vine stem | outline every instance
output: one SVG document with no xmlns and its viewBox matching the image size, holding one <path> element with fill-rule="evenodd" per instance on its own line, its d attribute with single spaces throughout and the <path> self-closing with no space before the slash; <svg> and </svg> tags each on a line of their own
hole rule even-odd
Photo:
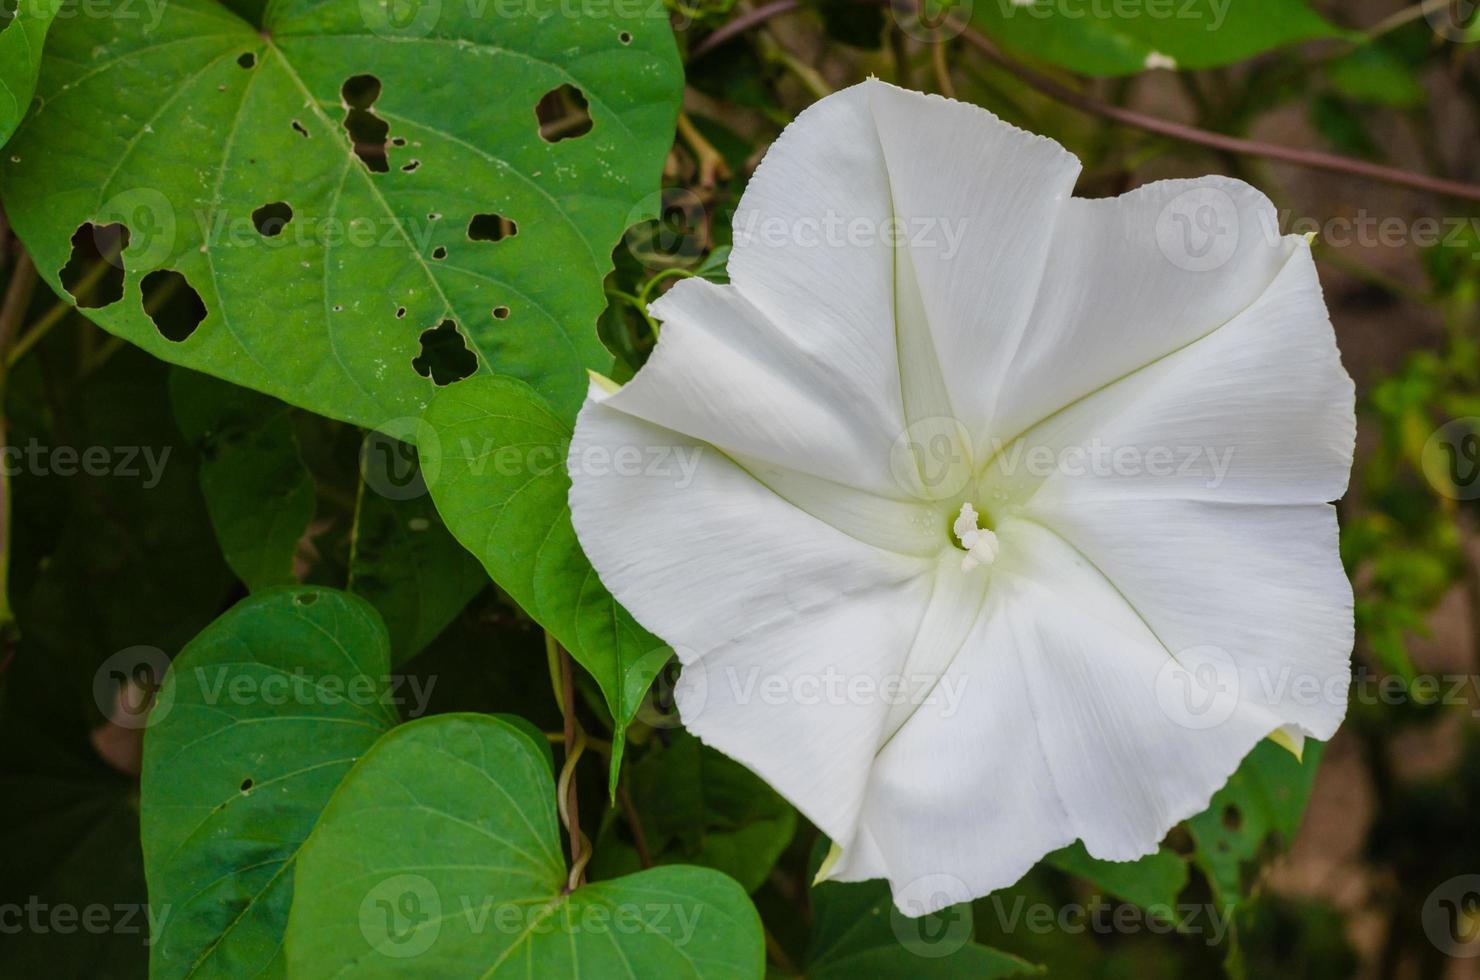
<svg viewBox="0 0 1480 980">
<path fill-rule="evenodd" d="M 580 828 L 577 787 L 575 779 L 576 766 L 586 747 L 585 735 L 575 716 L 573 669 L 570 654 L 547 634 L 547 644 L 553 644 L 558 661 L 560 704 L 564 722 L 563 730 L 565 758 L 557 784 L 557 803 L 561 818 L 568 834 L 571 864 L 565 892 L 569 894 L 581 886 L 585 879 L 584 871 L 590 856 L 590 847 Z"/>
<path fill-rule="evenodd" d="M 619 802 L 633 839 L 634 846 L 642 869 L 653 868 L 654 863 L 641 821 L 624 780 L 618 782 L 617 794 Z"/>
<path fill-rule="evenodd" d="M 4 404 L 7 387 L 7 366 L 6 355 L 14 342 L 33 293 L 37 279 L 34 266 L 24 249 L 17 247 L 9 284 L 0 307 L 0 448 L 8 441 L 8 424 Z M 8 594 L 11 538 L 12 498 L 8 469 L 0 466 L 0 636 L 7 653 L 14 634 L 14 618 Z"/>
<path fill-rule="evenodd" d="M 1004 70 L 1046 96 L 1085 113 L 1176 140 L 1230 153 L 1282 161 L 1307 168 L 1349 174 L 1381 182 L 1414 188 L 1461 199 L 1480 201 L 1480 186 L 1440 178 L 1327 153 L 1292 148 L 1266 142 L 1225 135 L 1118 106 L 1109 105 L 1007 57 L 988 37 L 958 21 L 951 26 L 960 30 L 959 36 Z M 693 47 L 689 58 L 698 58 L 741 33 L 776 16 L 798 10 L 802 0 L 774 0 L 721 26 Z M 882 0 L 859 0 L 865 3 L 878 3 Z"/>
</svg>

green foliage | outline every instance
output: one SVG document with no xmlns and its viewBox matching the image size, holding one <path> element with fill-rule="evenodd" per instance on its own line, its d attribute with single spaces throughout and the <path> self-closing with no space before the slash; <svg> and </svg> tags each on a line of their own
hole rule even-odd
<svg viewBox="0 0 1480 980">
<path fill-rule="evenodd" d="M 0 4 L 0 148 L 6 144 L 28 111 L 42 62 L 41 55 L 47 33 L 61 6 L 60 0 L 23 0 L 15 4 Z"/>
<path fill-rule="evenodd" d="M 658 868 L 566 891 L 567 873 L 560 851 L 553 778 L 542 749 L 524 729 L 485 715 L 451 715 L 406 724 L 382 740 L 357 764 L 327 807 L 301 855 L 287 942 L 287 966 L 295 976 L 383 976 L 406 970 L 438 976 L 759 978 L 764 970 L 760 921 L 739 885 L 717 871 L 681 866 Z"/>
<path fill-rule="evenodd" d="M 570 480 L 564 465 L 573 429 L 528 386 L 509 379 L 471 379 L 435 397 L 423 419 L 426 429 L 418 441 L 421 463 L 432 498 L 454 536 L 481 561 L 494 581 L 555 637 L 598 682 L 615 724 L 611 770 L 613 789 L 620 766 L 625 726 L 633 719 L 651 682 L 671 657 L 671 650 L 632 620 L 603 587 L 576 540 L 567 502 Z"/>
<path fill-rule="evenodd" d="M 89 314 L 101 325 L 156 355 L 329 415 L 372 426 L 418 413 L 436 386 L 471 370 L 516 376 L 536 385 L 564 417 L 571 417 L 585 390 L 583 369 L 606 366 L 594 329 L 610 250 L 625 226 L 652 212 L 651 192 L 671 134 L 679 77 L 671 32 L 652 5 L 609 5 L 607 17 L 481 16 L 467 3 L 426 6 L 421 19 L 402 25 L 374 4 L 304 0 L 269 5 L 261 31 L 212 0 L 177 0 L 161 7 L 157 25 L 139 14 L 64 18 L 52 33 L 38 89 L 45 105 L 6 150 L 0 180 L 5 208 L 47 282 L 60 290 L 72 235 L 87 223 L 127 227 L 125 295 Z M 141 302 L 151 272 L 183 275 L 176 289 L 203 306 L 205 320 L 156 324 Z M 581 102 L 589 106 L 589 133 L 569 124 Z M 487 91 L 472 96 L 468 86 L 481 78 Z M 557 115 L 541 125 L 537 104 Z"/>
<path fill-rule="evenodd" d="M 150 719 L 142 775 L 142 840 L 152 903 L 172 911 L 151 948 L 151 977 L 183 977 L 201 974 L 283 974 L 282 946 L 300 846 L 347 770 L 398 720 L 388 692 L 389 646 L 383 625 L 366 602 L 329 589 L 285 588 L 265 591 L 235 607 L 194 639 L 171 668 Z"/>
</svg>

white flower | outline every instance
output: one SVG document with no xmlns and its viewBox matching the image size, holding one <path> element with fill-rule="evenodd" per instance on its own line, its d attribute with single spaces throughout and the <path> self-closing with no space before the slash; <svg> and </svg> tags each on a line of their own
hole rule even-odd
<svg viewBox="0 0 1480 980">
<path fill-rule="evenodd" d="M 889 878 L 900 908 L 915 915 L 1012 884 L 1045 854 L 1080 838 L 1095 857 L 1126 861 L 1151 853 L 1173 824 L 1200 811 L 1259 739 L 1330 738 L 1344 715 L 1353 632 L 1351 591 L 1338 559 L 1334 500 L 1345 491 L 1354 440 L 1353 383 L 1342 368 L 1307 242 L 1277 235 L 1272 204 L 1248 184 L 1220 178 L 1155 183 L 1114 199 L 1071 198 L 1079 162 L 1055 142 L 1015 129 L 978 108 L 869 81 L 814 104 L 779 137 L 750 183 L 736 215 L 730 286 L 684 280 L 653 306 L 663 333 L 649 364 L 616 393 L 596 385 L 578 420 L 571 460 L 701 454 L 691 481 L 664 467 L 573 466 L 572 512 L 580 541 L 610 592 L 684 659 L 678 706 L 689 729 L 762 775 L 837 843 L 831 879 Z"/>
</svg>

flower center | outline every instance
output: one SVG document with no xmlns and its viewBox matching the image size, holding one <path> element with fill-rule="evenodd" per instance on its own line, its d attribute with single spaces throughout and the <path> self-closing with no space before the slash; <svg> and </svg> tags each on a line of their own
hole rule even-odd
<svg viewBox="0 0 1480 980">
<path fill-rule="evenodd" d="M 951 528 L 958 546 L 967 553 L 961 559 L 961 570 L 968 572 L 980 565 L 991 564 L 996 560 L 999 549 L 998 538 L 994 531 L 980 526 L 980 516 L 970 502 L 964 502 Z"/>
</svg>

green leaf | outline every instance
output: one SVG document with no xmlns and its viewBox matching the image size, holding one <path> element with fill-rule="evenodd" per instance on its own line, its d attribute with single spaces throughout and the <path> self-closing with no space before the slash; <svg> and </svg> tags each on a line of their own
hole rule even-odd
<svg viewBox="0 0 1480 980">
<path fill-rule="evenodd" d="M 42 52 L 47 33 L 60 7 L 60 0 L 21 0 L 13 10 L 8 3 L 0 3 L 0 146 L 4 146 L 16 130 L 30 106 L 41 64 Z"/>
<path fill-rule="evenodd" d="M 1145 908 L 1165 913 L 1169 921 L 1176 918 L 1177 897 L 1187 884 L 1189 873 L 1186 860 L 1164 846 L 1153 854 L 1133 862 L 1114 862 L 1097 859 L 1089 855 L 1082 842 L 1077 843 L 1047 856 L 1044 861 L 1065 872 L 1083 878 L 1112 895 Z"/>
<path fill-rule="evenodd" d="M 661 4 L 601 4 L 602 16 L 546 15 L 535 7 L 485 9 L 482 3 L 425 3 L 406 24 L 392 21 L 399 8 L 371 0 L 280 0 L 269 5 L 260 29 L 213 0 L 179 0 L 151 7 L 111 0 L 91 16 L 62 18 L 53 29 L 38 87 L 43 102 L 4 152 L 3 206 L 47 281 L 58 287 L 73 235 L 86 224 L 124 223 L 129 232 L 124 297 L 88 313 L 98 324 L 159 356 L 330 416 L 372 426 L 418 414 L 436 385 L 468 370 L 505 373 L 530 381 L 568 418 L 584 395 L 586 370 L 609 362 L 595 332 L 611 250 L 625 227 L 648 214 L 671 137 L 682 82 L 672 32 Z M 175 285 L 187 311 L 199 297 L 205 318 L 153 322 L 140 302 L 150 272 Z M 590 132 L 567 125 L 588 104 Z M 536 104 L 567 116 L 541 126 Z"/>
<path fill-rule="evenodd" d="M 406 498 L 384 495 L 367 483 L 361 483 L 353 530 L 348 590 L 371 600 L 384 619 L 391 638 L 393 664 L 400 664 L 423 650 L 489 581 L 480 563 L 450 534 L 425 492 Z"/>
<path fill-rule="evenodd" d="M 533 618 L 547 629 L 598 682 L 615 721 L 611 775 L 613 791 L 620 766 L 624 730 L 636 714 L 648 687 L 670 658 L 670 648 L 638 625 L 601 584 L 575 537 L 567 500 L 571 482 L 564 466 L 573 429 L 528 386 L 516 380 L 475 378 L 437 395 L 427 409 L 418 446 L 423 472 L 437 508 L 455 537 L 482 562 L 491 577 Z"/>
<path fill-rule="evenodd" d="M 778 794 L 746 768 L 681 730 L 674 730 L 667 745 L 656 745 L 628 770 L 628 789 L 654 864 L 689 863 L 724 871 L 752 893 L 761 886 L 791 839 L 797 822 L 795 810 Z M 603 825 L 589 872 L 592 878 L 608 878 L 640 868 L 640 860 L 623 816 L 612 810 Z"/>
<path fill-rule="evenodd" d="M 1148 0 L 1123 13 L 1113 14 L 1101 0 L 1037 0 L 1023 5 L 1012 0 L 989 0 L 972 5 L 972 22 L 992 38 L 1021 55 L 1044 60 L 1076 72 L 1101 76 L 1133 74 L 1170 57 L 1180 69 L 1200 69 L 1233 63 L 1274 48 L 1312 38 L 1346 36 L 1300 0 Z"/>
<path fill-rule="evenodd" d="M 1374 43 L 1358 47 L 1348 54 L 1327 62 L 1325 66 L 1326 75 L 1332 86 L 1344 96 L 1363 103 L 1401 108 L 1415 108 L 1425 101 L 1425 92 L 1412 67 L 1383 45 Z"/>
<path fill-rule="evenodd" d="M 171 666 L 146 732 L 142 779 L 142 838 L 151 903 L 172 912 L 151 950 L 151 977 L 183 977 L 197 974 L 282 975 L 281 944 L 293 888 L 295 859 L 326 802 L 349 768 L 397 719 L 388 691 L 389 643 L 375 611 L 361 599 L 328 589 L 299 587 L 268 590 L 243 601 L 202 632 Z"/>
<path fill-rule="evenodd" d="M 765 960 L 760 921 L 742 888 L 720 873 L 695 867 L 663 867 L 563 893 L 567 876 L 556 815 L 554 778 L 532 736 L 499 719 L 481 715 L 449 715 L 406 723 L 382 739 L 345 778 L 302 851 L 287 938 L 287 965 L 294 976 L 629 977 L 760 978 Z"/>
<path fill-rule="evenodd" d="M 225 560 L 251 591 L 294 582 L 294 560 L 298 544 L 315 512 L 315 485 L 302 460 L 288 407 L 274 399 L 197 373 L 176 369 L 171 373 L 171 397 L 180 430 L 201 454 L 200 486 Z"/>
<path fill-rule="evenodd" d="M 1019 957 L 973 942 L 972 906 L 965 902 L 916 919 L 906 916 L 894 906 L 888 883 L 880 880 L 855 883 L 827 881 L 812 887 L 814 922 L 805 975 L 811 980 L 894 980 L 981 980 L 1042 973 L 1043 969 Z M 820 839 L 811 856 L 809 874 L 816 873 L 828 844 Z"/>
<path fill-rule="evenodd" d="M 1187 824 L 1197 846 L 1194 860 L 1209 878 L 1219 903 L 1237 906 L 1245 893 L 1243 877 L 1246 867 L 1267 856 L 1268 851 L 1288 843 L 1299 826 L 1310 794 L 1324 745 L 1307 738 L 1302 761 L 1298 761 L 1285 749 L 1265 739 L 1249 754 L 1225 786 L 1214 795 L 1207 810 L 1189 820 Z"/>
</svg>

